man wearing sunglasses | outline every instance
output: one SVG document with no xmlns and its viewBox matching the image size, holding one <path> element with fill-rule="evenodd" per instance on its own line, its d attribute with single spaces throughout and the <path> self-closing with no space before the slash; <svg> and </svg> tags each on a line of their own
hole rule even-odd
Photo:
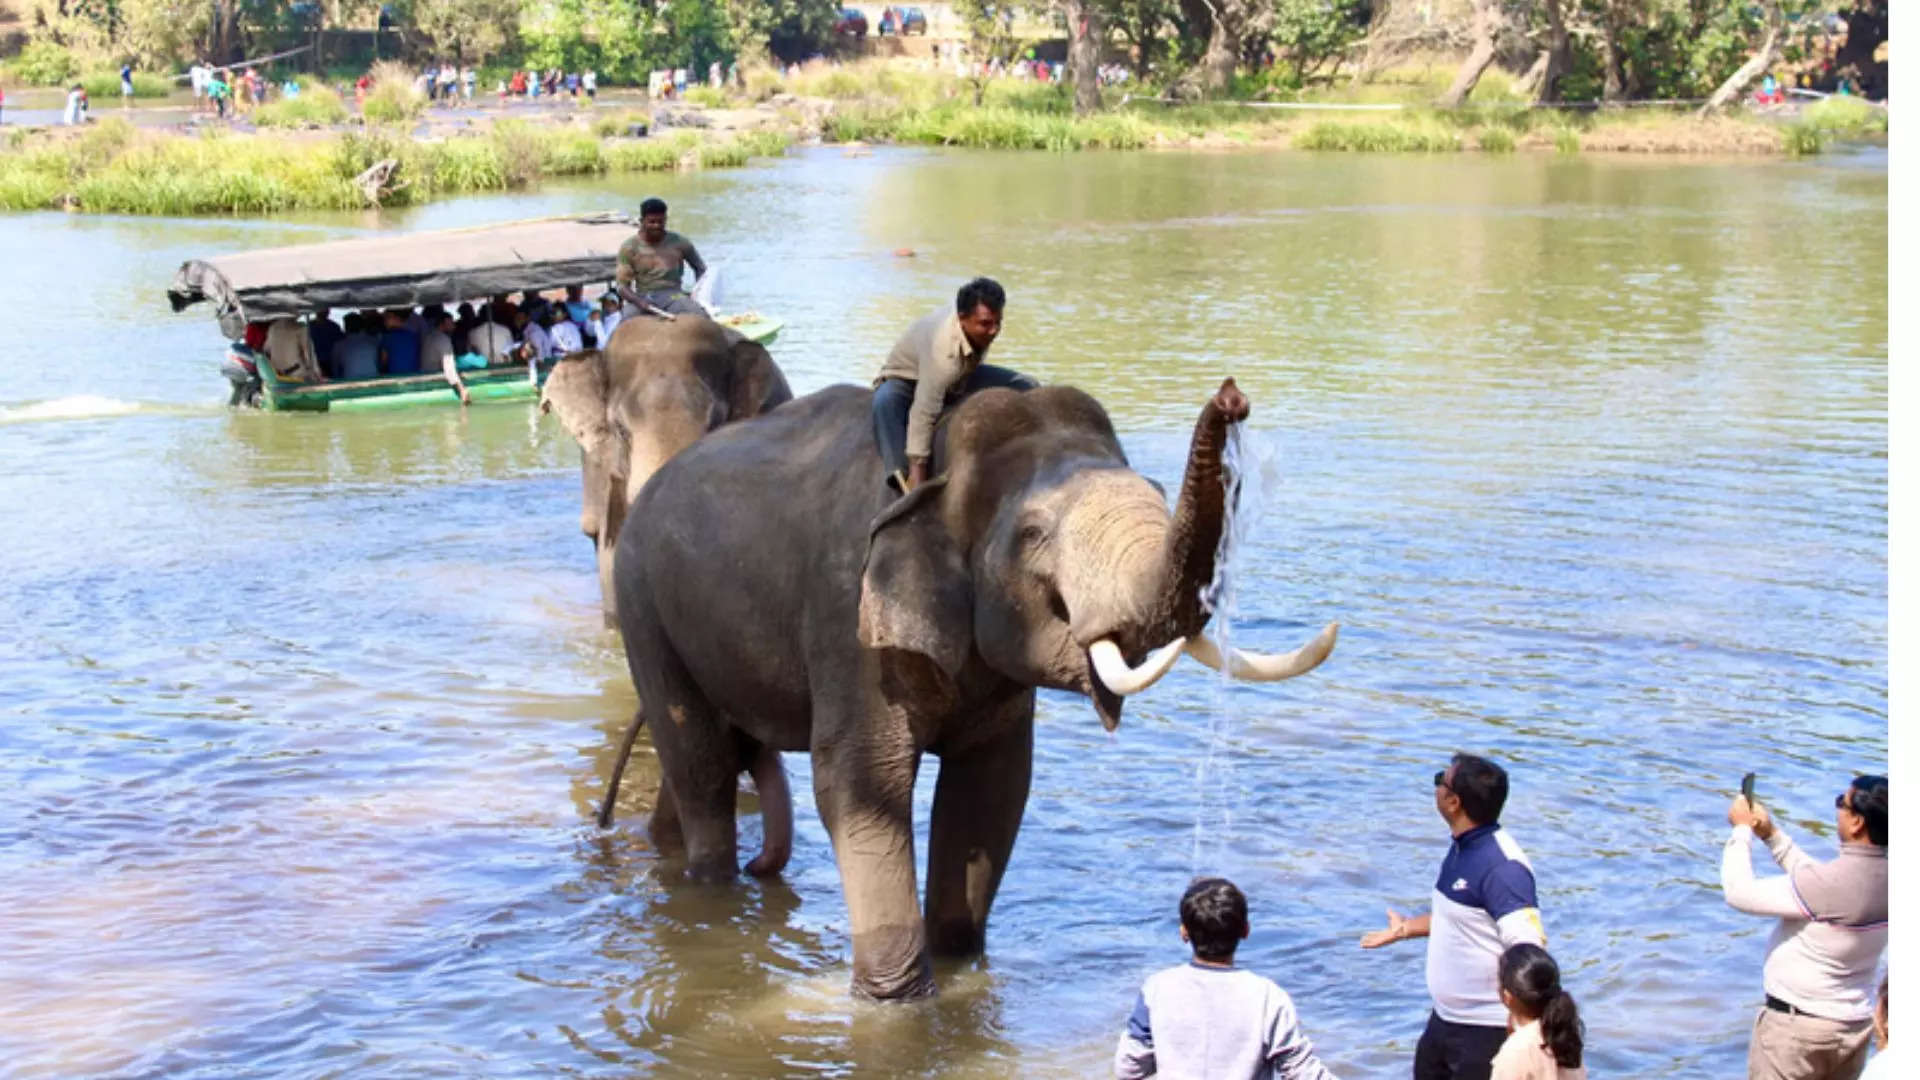
<svg viewBox="0 0 1920 1080">
<path fill-rule="evenodd" d="M 1727 815 L 1733 830 L 1722 852 L 1721 879 L 1726 902 L 1736 910 L 1780 919 L 1768 942 L 1763 975 L 1765 1006 L 1757 1015 L 1750 1040 L 1748 1063 L 1749 1080 L 1852 1080 L 1861 1074 L 1871 1033 L 1877 970 L 1886 945 L 1888 920 L 1887 779 L 1883 776 L 1859 776 L 1835 798 L 1835 824 L 1841 847 L 1837 859 L 1821 864 L 1803 853 L 1772 820 L 1766 808 L 1737 795 Z M 1759 837 L 1786 875 L 1759 880 L 1754 877 L 1749 840 Z"/>
<path fill-rule="evenodd" d="M 1414 1080 L 1488 1080 L 1493 1059 L 1507 1036 L 1508 1012 L 1500 997 L 1498 970 L 1501 953 L 1515 944 L 1546 945 L 1530 864 L 1517 843 L 1497 823 L 1508 794 L 1508 776 L 1498 764 L 1470 754 L 1457 753 L 1447 768 L 1433 776 L 1435 806 L 1454 837 L 1435 884 L 1431 913 L 1408 919 L 1389 909 L 1387 929 L 1365 934 L 1359 944 L 1370 949 L 1414 937 L 1428 937 L 1426 976 L 1433 1009 L 1416 1049 L 1413 1067 Z"/>
</svg>

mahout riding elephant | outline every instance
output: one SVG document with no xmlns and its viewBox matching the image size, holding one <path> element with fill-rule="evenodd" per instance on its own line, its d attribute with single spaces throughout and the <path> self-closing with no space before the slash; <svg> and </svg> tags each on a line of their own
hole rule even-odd
<svg viewBox="0 0 1920 1080">
<path fill-rule="evenodd" d="M 793 398 L 785 377 L 765 348 L 731 329 L 701 316 L 684 315 L 668 320 L 637 316 L 621 323 L 603 348 L 573 354 L 558 361 L 541 392 L 540 411 L 556 413 L 582 450 L 582 532 L 595 544 L 606 624 L 616 626 L 612 582 L 613 550 L 634 495 L 664 462 L 720 425 L 759 415 Z"/>
<path fill-rule="evenodd" d="M 684 314 L 671 320 L 637 317 L 623 321 L 603 348 L 574 353 L 557 362 L 541 392 L 540 411 L 555 413 L 582 449 L 582 531 L 595 545 L 605 620 L 614 626 L 613 551 L 634 496 L 661 464 L 722 424 L 759 415 L 793 398 L 783 374 L 764 347 L 709 319 Z M 756 874 L 774 874 L 786 864 L 792 845 L 791 794 L 776 752 L 745 746 L 736 768 L 752 774 L 763 813 L 763 850 L 748 866 Z M 656 806 L 666 806 L 657 843 L 670 851 L 675 844 L 670 802 L 656 798 Z"/>
<path fill-rule="evenodd" d="M 735 779 L 740 761 L 768 751 L 810 751 L 818 807 L 834 848 L 850 916 L 855 991 L 884 999 L 931 992 L 930 956 L 976 953 L 1029 795 L 1036 686 L 1084 693 L 1109 731 L 1118 725 L 1125 696 L 1145 690 L 1184 653 L 1250 679 L 1284 679 L 1314 669 L 1334 647 L 1336 623 L 1294 653 L 1274 657 L 1223 650 L 1202 633 L 1209 614 L 1203 605 L 1227 511 L 1222 456 L 1229 425 L 1246 417 L 1250 405 L 1229 378 L 1200 411 L 1175 511 L 1156 485 L 1130 468 L 1107 415 L 1094 399 L 1073 387 L 981 391 L 954 409 L 935 435 L 934 479 L 895 500 L 871 439 L 871 390 L 839 385 L 793 401 L 755 421 L 714 431 L 662 466 L 640 493 L 616 548 L 614 584 L 627 656 L 663 772 L 652 828 L 683 840 L 690 875 L 712 881 L 736 874 Z M 917 897 L 911 805 L 916 773 L 925 752 L 941 758 L 931 817 L 924 912 Z M 624 746 L 602 808 L 603 825 L 616 797 Z"/>
</svg>

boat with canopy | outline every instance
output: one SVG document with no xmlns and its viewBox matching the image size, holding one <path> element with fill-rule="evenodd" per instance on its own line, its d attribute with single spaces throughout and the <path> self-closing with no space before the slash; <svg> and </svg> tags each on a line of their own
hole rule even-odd
<svg viewBox="0 0 1920 1080">
<path fill-rule="evenodd" d="M 484 304 L 494 296 L 608 282 L 620 245 L 635 232 L 636 220 L 616 211 L 437 231 L 376 236 L 235 253 L 182 263 L 167 292 L 176 313 L 203 300 L 211 305 L 222 333 L 232 342 L 241 342 L 250 324 L 304 318 L 322 310 L 411 309 L 433 305 Z M 224 368 L 238 389 L 242 376 L 259 384 L 236 397 L 251 397 L 260 407 L 275 411 L 314 411 L 458 403 L 457 393 L 440 372 L 304 383 L 281 379 L 263 354 L 251 354 L 240 345 Z M 533 399 L 539 391 L 524 362 L 460 370 L 473 401 Z M 749 313 L 715 316 L 717 321 L 764 345 L 776 338 L 781 322 Z"/>
</svg>

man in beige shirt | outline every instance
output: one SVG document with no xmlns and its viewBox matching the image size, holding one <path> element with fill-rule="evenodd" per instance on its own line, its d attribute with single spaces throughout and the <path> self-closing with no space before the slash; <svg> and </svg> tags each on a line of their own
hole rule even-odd
<svg viewBox="0 0 1920 1080">
<path fill-rule="evenodd" d="M 283 381 L 312 384 L 324 381 L 307 328 L 292 318 L 279 318 L 269 325 L 266 343 L 266 352 L 276 374 Z"/>
<path fill-rule="evenodd" d="M 873 406 L 874 435 L 890 483 L 904 494 L 928 479 L 934 431 L 943 412 L 971 393 L 996 386 L 1025 391 L 1038 385 L 1036 381 L 1010 369 L 983 363 L 986 352 L 1000 332 L 1006 293 L 997 282 L 985 277 L 970 281 L 959 289 L 953 310 L 937 310 L 915 321 L 895 344 L 876 378 Z"/>
<path fill-rule="evenodd" d="M 1885 776 L 1859 776 L 1835 800 L 1835 824 L 1840 846 L 1838 858 L 1822 864 L 1803 853 L 1772 820 L 1766 808 L 1737 796 L 1727 815 L 1733 828 L 1723 850 L 1721 876 L 1726 902 L 1738 911 L 1779 919 L 1768 942 L 1763 978 L 1766 1007 L 1757 1014 L 1749 1045 L 1748 1080 L 1853 1080 L 1863 1070 L 1871 1029 L 1876 976 L 1888 935 L 1887 780 Z M 1749 850 L 1752 837 L 1761 839 L 1786 875 L 1761 879 L 1754 877 Z"/>
</svg>

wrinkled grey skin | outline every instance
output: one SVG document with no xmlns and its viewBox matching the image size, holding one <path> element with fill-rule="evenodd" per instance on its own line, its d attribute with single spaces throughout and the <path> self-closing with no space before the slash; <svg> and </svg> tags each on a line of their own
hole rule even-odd
<svg viewBox="0 0 1920 1080">
<path fill-rule="evenodd" d="M 715 428 L 764 413 L 793 397 L 783 374 L 764 347 L 704 317 L 682 316 L 671 321 L 641 317 L 624 320 L 603 349 L 587 350 L 559 360 L 541 392 L 540 411 L 555 414 L 582 448 L 582 532 L 595 544 L 606 623 L 615 626 L 615 595 L 612 583 L 614 545 L 627 518 L 632 498 L 662 464 Z M 764 848 L 748 867 L 755 874 L 778 873 L 791 852 L 792 814 L 790 790 L 776 753 L 743 744 L 734 770 L 751 772 L 762 805 Z M 677 847 L 673 800 L 664 787 L 654 801 L 656 841 L 668 851 Z M 634 737 L 630 734 L 620 756 L 623 764 Z"/>
<path fill-rule="evenodd" d="M 616 626 L 612 572 L 613 550 L 633 497 L 664 462 L 722 424 L 757 416 L 793 398 L 783 374 L 764 347 L 704 317 L 682 316 L 670 321 L 644 317 L 623 320 L 604 348 L 573 354 L 557 363 L 541 392 L 540 410 L 555 414 L 582 448 L 582 531 L 595 545 L 607 625 Z"/>
<path fill-rule="evenodd" d="M 720 429 L 667 462 L 640 493 L 615 555 L 615 586 L 630 671 L 645 709 L 693 877 L 712 880 L 735 875 L 734 783 L 739 760 L 767 750 L 811 752 L 817 802 L 835 851 L 851 922 L 856 992 L 887 999 L 931 992 L 930 956 L 976 953 L 1027 802 L 1036 686 L 1087 693 L 1108 729 L 1118 724 L 1122 700 L 1098 682 L 1087 649 L 1102 637 L 1114 639 L 1128 662 L 1206 623 L 1197 593 L 1211 577 L 1226 504 L 1220 462 L 1228 425 L 1247 416 L 1247 402 L 1228 379 L 1197 423 L 1176 513 L 1152 483 L 1130 469 L 1105 412 L 1090 396 L 1069 387 L 984 391 L 964 401 L 938 430 L 933 482 L 892 500 L 870 434 L 871 391 L 842 385 L 796 400 L 752 423 Z M 941 758 L 932 814 L 924 911 L 917 895 L 910 800 L 923 753 Z"/>
</svg>

